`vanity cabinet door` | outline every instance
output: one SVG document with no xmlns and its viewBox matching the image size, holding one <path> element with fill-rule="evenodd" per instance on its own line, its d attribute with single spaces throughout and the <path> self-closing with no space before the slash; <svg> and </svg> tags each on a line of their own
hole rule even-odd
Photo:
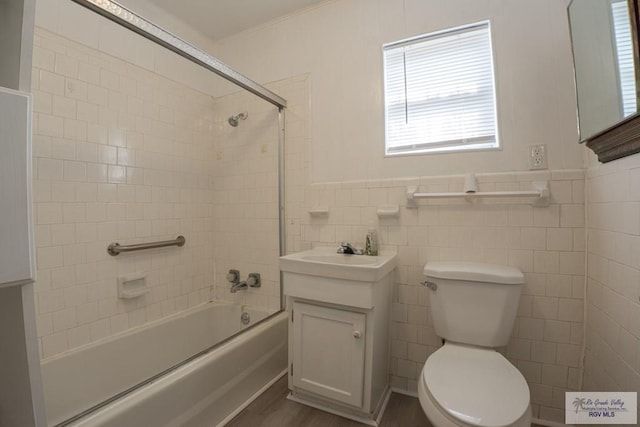
<svg viewBox="0 0 640 427">
<path fill-rule="evenodd" d="M 293 305 L 292 364 L 292 386 L 357 407 L 362 407 L 365 357 L 365 314 L 305 303 L 295 301 Z"/>
</svg>

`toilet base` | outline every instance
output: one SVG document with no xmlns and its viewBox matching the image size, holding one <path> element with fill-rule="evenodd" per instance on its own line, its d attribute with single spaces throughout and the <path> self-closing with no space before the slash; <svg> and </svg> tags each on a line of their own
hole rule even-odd
<svg viewBox="0 0 640 427">
<path fill-rule="evenodd" d="M 470 427 L 471 425 L 455 419 L 446 413 L 437 403 L 427 388 L 424 382 L 424 376 L 421 371 L 419 382 L 418 380 L 418 395 L 421 406 L 427 417 L 434 427 Z M 531 406 L 529 405 L 527 411 L 514 423 L 509 426 L 511 427 L 530 427 L 532 418 Z"/>
</svg>

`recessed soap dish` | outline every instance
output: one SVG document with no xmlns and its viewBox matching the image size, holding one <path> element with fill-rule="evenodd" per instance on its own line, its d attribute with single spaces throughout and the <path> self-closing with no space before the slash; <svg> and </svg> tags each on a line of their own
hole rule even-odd
<svg viewBox="0 0 640 427">
<path fill-rule="evenodd" d="M 377 213 L 378 217 L 381 218 L 398 218 L 400 215 L 399 205 L 380 205 L 382 206 L 378 206 Z"/>
<path fill-rule="evenodd" d="M 135 273 L 118 277 L 118 297 L 121 299 L 130 299 L 137 298 L 149 292 L 146 282 L 147 272 L 143 273 Z"/>
<path fill-rule="evenodd" d="M 309 210 L 309 214 L 313 217 L 319 217 L 328 216 L 329 214 L 329 208 L 326 206 L 315 206 Z"/>
</svg>

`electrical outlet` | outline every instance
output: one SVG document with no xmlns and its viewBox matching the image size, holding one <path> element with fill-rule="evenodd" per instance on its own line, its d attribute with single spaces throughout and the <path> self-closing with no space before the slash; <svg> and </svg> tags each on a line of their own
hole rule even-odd
<svg viewBox="0 0 640 427">
<path fill-rule="evenodd" d="M 548 167 L 546 151 L 546 145 L 533 145 L 529 147 L 529 170 L 534 170 L 547 169 Z"/>
</svg>

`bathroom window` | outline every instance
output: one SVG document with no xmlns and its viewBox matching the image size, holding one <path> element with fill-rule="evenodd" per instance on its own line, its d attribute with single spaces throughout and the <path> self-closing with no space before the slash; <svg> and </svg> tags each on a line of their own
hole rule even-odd
<svg viewBox="0 0 640 427">
<path fill-rule="evenodd" d="M 497 131 L 493 63 L 489 21 L 463 26 L 389 44 L 383 46 L 384 60 L 386 142 L 386 155 L 393 155 L 487 149 L 499 147 Z"/>
</svg>

